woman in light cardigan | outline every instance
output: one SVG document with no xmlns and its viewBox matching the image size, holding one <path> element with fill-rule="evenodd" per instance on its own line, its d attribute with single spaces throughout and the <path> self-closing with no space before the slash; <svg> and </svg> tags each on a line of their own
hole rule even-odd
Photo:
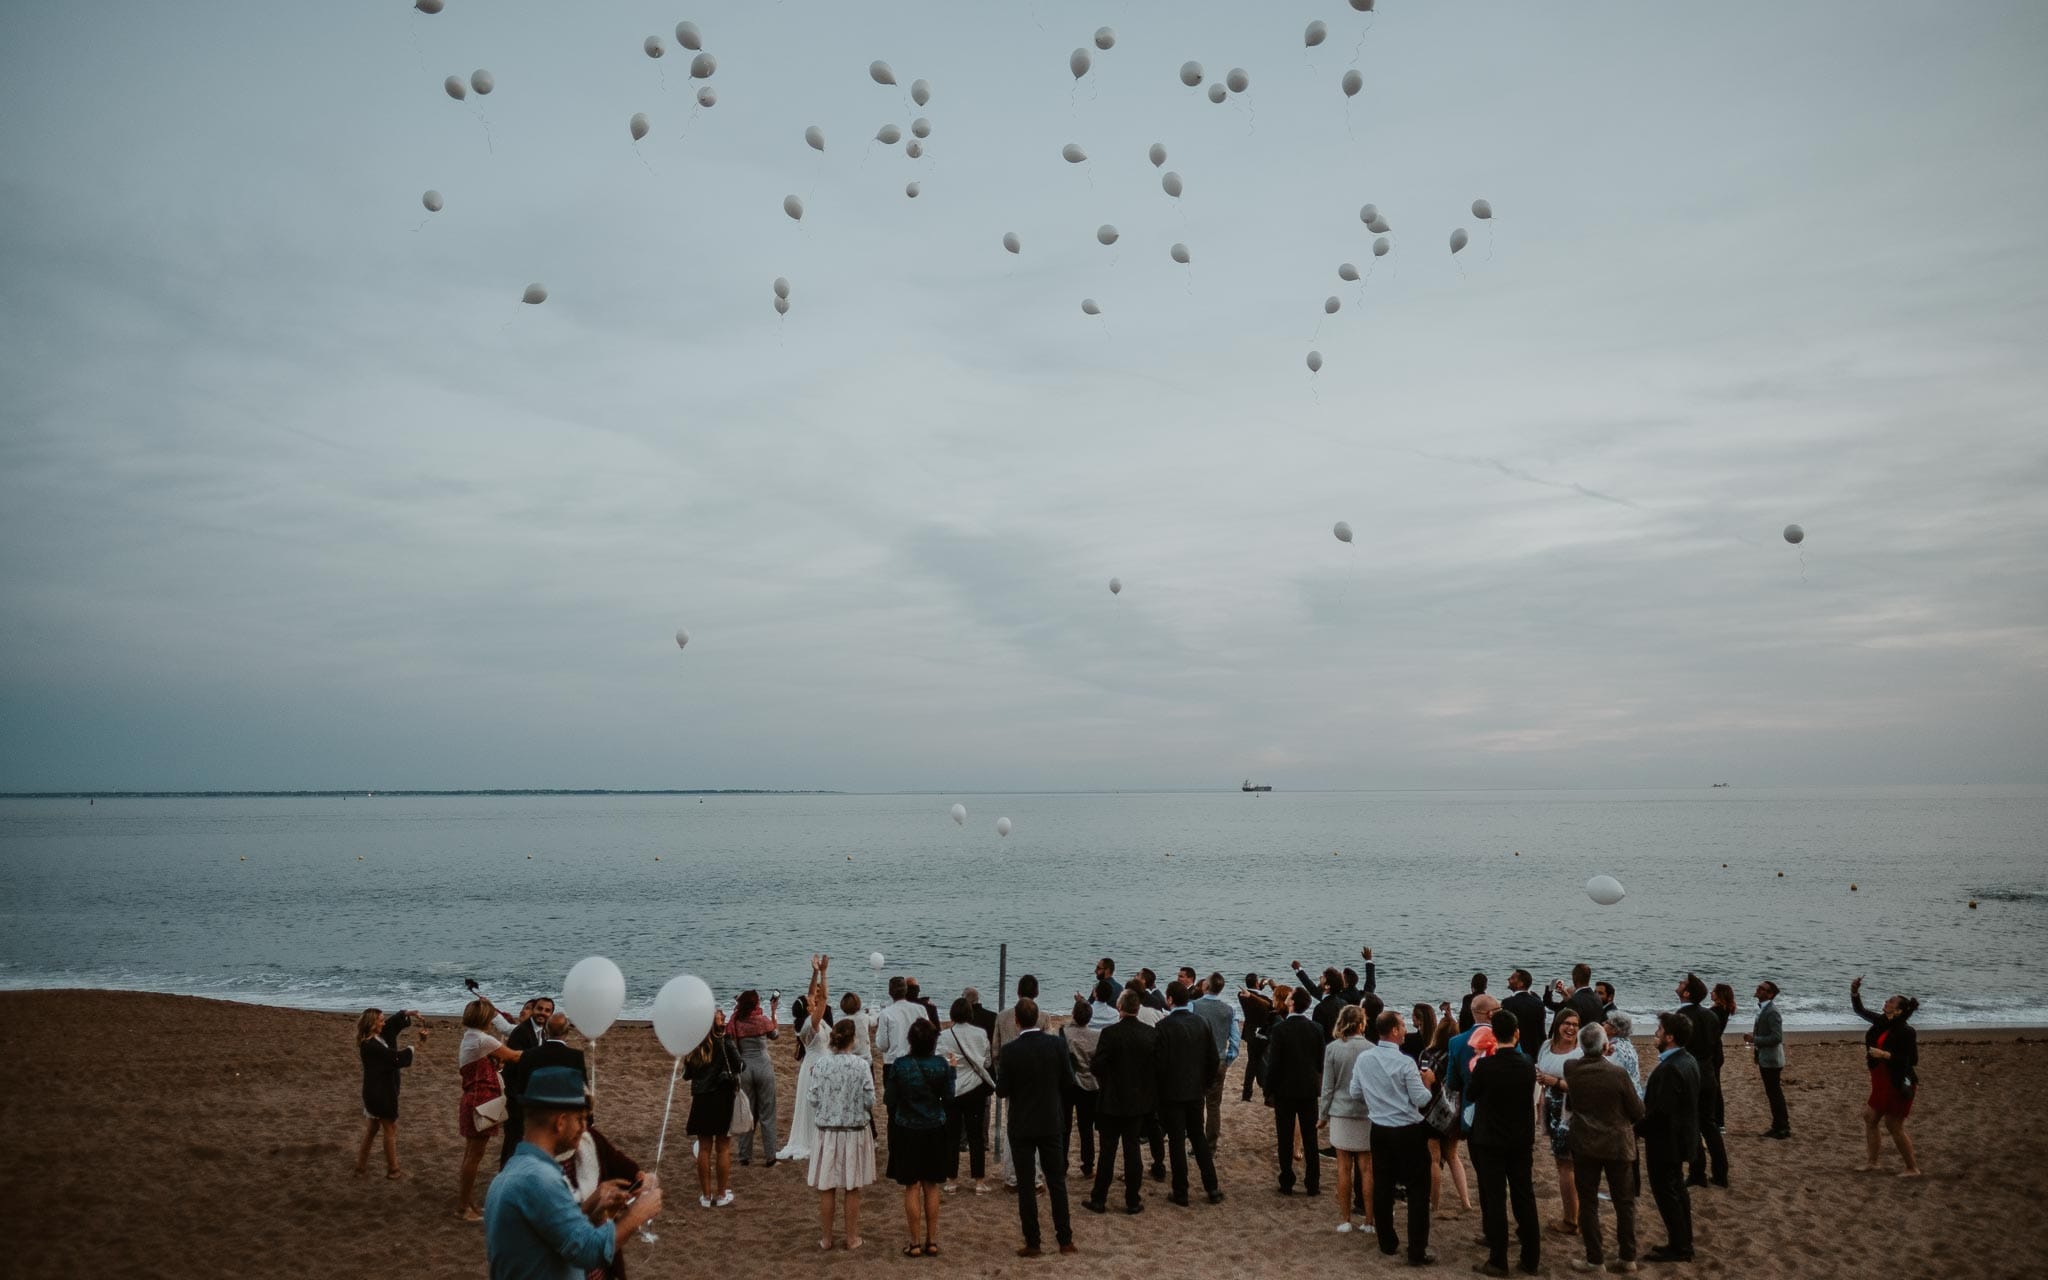
<svg viewBox="0 0 2048 1280">
<path fill-rule="evenodd" d="M 1353 1177 L 1362 1180 L 1366 1219 L 1362 1229 L 1367 1235 L 1375 1232 L 1372 1216 L 1372 1172 L 1370 1160 L 1370 1125 L 1365 1102 L 1352 1096 L 1349 1086 L 1355 1061 L 1372 1046 L 1363 1034 L 1365 1014 L 1361 1007 L 1348 1005 L 1339 1010 L 1334 1024 L 1335 1037 L 1325 1049 L 1318 1124 L 1327 1128 L 1337 1164 L 1337 1197 L 1342 1216 L 1336 1230 L 1341 1233 L 1352 1232 Z M 1421 1189 L 1411 1188 L 1410 1195 L 1427 1193 Z"/>
</svg>

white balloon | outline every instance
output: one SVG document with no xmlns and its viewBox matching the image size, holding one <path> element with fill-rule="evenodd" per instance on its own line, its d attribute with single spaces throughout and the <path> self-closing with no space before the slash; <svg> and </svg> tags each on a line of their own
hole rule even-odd
<svg viewBox="0 0 2048 1280">
<path fill-rule="evenodd" d="M 1341 81 L 1341 87 L 1345 97 L 1349 98 L 1357 95 L 1362 89 L 1362 75 L 1355 69 L 1345 71 Z"/>
<path fill-rule="evenodd" d="M 637 142 L 645 137 L 650 129 L 650 123 L 646 113 L 635 113 L 629 121 L 629 131 L 633 140 Z"/>
<path fill-rule="evenodd" d="M 1170 250 L 1170 255 L 1173 261 L 1183 264 L 1188 264 L 1191 259 L 1190 251 L 1184 243 L 1175 243 Z"/>
<path fill-rule="evenodd" d="M 896 81 L 893 71 L 886 62 L 878 60 L 871 63 L 869 70 L 870 77 L 878 84 L 885 85 L 896 85 Z"/>
<path fill-rule="evenodd" d="M 1383 234 L 1390 231 L 1390 224 L 1382 217 L 1376 217 L 1367 224 L 1367 229 L 1376 234 Z"/>
<path fill-rule="evenodd" d="M 1241 68 L 1233 68 L 1227 74 L 1225 82 L 1230 93 L 1242 93 L 1248 91 L 1248 74 Z"/>
<path fill-rule="evenodd" d="M 870 954 L 869 961 L 871 968 L 878 970 L 884 967 L 886 960 L 884 954 L 878 950 Z"/>
<path fill-rule="evenodd" d="M 1116 34 L 1112 28 L 1106 26 L 1096 29 L 1093 39 L 1097 48 L 1105 51 L 1111 49 L 1116 41 Z"/>
<path fill-rule="evenodd" d="M 1306 361 L 1307 366 L 1312 373 L 1318 373 L 1323 366 L 1323 357 L 1319 350 L 1312 350 L 1307 354 Z M 1349 541 L 1348 534 L 1348 527 L 1340 524 L 1338 528 L 1346 530 L 1338 536 L 1345 541 Z"/>
<path fill-rule="evenodd" d="M 1360 274 L 1356 266 L 1348 261 L 1340 264 L 1337 272 L 1341 280 L 1354 283 L 1360 279 Z"/>
<path fill-rule="evenodd" d="M 1070 55 L 1069 65 L 1072 76 L 1076 79 L 1082 78 L 1088 71 L 1092 64 L 1092 59 L 1085 48 L 1075 48 Z"/>
<path fill-rule="evenodd" d="M 1083 298 L 1081 305 L 1081 309 L 1085 315 L 1096 316 L 1101 314 L 1101 309 L 1096 301 L 1091 298 Z"/>
<path fill-rule="evenodd" d="M 689 641 L 690 636 L 687 630 L 679 628 L 675 634 L 675 639 L 679 649 L 685 649 Z"/>
<path fill-rule="evenodd" d="M 914 81 L 911 87 L 911 94 L 914 105 L 925 106 L 929 100 L 931 92 L 929 81 L 924 79 L 919 79 Z"/>
<path fill-rule="evenodd" d="M 1326 24 L 1320 20 L 1314 20 L 1307 25 L 1304 35 L 1304 42 L 1306 47 L 1315 47 L 1324 42 L 1327 37 L 1328 32 Z"/>
<path fill-rule="evenodd" d="M 444 82 L 444 90 L 450 98 L 460 101 L 466 98 L 468 90 L 467 85 L 461 77 L 456 75 L 449 75 Z"/>
<path fill-rule="evenodd" d="M 1787 525 L 1782 533 L 1786 543 L 1797 545 L 1803 542 L 1805 535 L 1802 527 L 1796 523 Z"/>
<path fill-rule="evenodd" d="M 825 148 L 825 141 L 823 131 L 817 126 L 813 125 L 806 128 L 804 138 L 806 144 L 816 151 L 823 152 Z"/>
<path fill-rule="evenodd" d="M 1183 193 L 1184 185 L 1180 175 L 1173 171 L 1168 171 L 1162 177 L 1161 184 L 1163 191 L 1170 197 L 1179 198 Z"/>
<path fill-rule="evenodd" d="M 773 292 L 776 297 L 785 299 L 789 297 L 791 292 L 790 282 L 785 277 L 777 277 L 773 283 Z"/>
<path fill-rule="evenodd" d="M 888 145 L 893 145 L 901 139 L 901 130 L 893 124 L 885 124 L 878 129 L 874 139 Z"/>
<path fill-rule="evenodd" d="M 710 77 L 716 72 L 717 66 L 716 58 L 708 52 L 700 52 L 693 58 L 690 69 L 690 76 L 695 79 L 705 79 Z"/>
<path fill-rule="evenodd" d="M 919 182 L 913 181 L 907 184 L 905 190 L 906 197 L 916 199 L 920 193 L 921 188 Z"/>
<path fill-rule="evenodd" d="M 1617 879 L 1609 875 L 1597 875 L 1586 881 L 1585 890 L 1589 898 L 1598 905 L 1612 906 L 1621 902 L 1626 897 L 1626 890 Z"/>
<path fill-rule="evenodd" d="M 1099 243 L 1106 246 L 1113 245 L 1119 237 L 1117 229 L 1111 224 L 1103 224 L 1097 229 L 1096 236 Z"/>
<path fill-rule="evenodd" d="M 1347 522 L 1339 520 L 1333 527 L 1333 533 L 1338 541 L 1349 544 L 1353 541 L 1353 532 L 1351 527 Z"/>
<path fill-rule="evenodd" d="M 1359 218 L 1362 223 L 1369 224 L 1379 219 L 1380 214 L 1375 203 L 1368 203 L 1361 207 Z"/>
<path fill-rule="evenodd" d="M 956 803 L 951 807 L 950 816 L 957 825 L 963 825 L 968 811 L 963 804 Z"/>
<path fill-rule="evenodd" d="M 697 51 L 702 49 L 701 33 L 694 22 L 685 21 L 678 23 L 675 29 L 675 38 L 678 44 L 688 50 Z"/>
<path fill-rule="evenodd" d="M 1218 81 L 1210 84 L 1206 94 L 1211 102 L 1219 104 L 1227 100 L 1228 95 L 1224 82 Z"/>
<path fill-rule="evenodd" d="M 1006 817 L 1000 817 L 996 824 L 996 831 L 1000 837 L 1006 837 L 1011 833 L 1013 826 L 1010 819 Z"/>
<path fill-rule="evenodd" d="M 1199 62 L 1191 60 L 1183 64 L 1179 72 L 1179 76 L 1183 84 L 1189 87 L 1195 87 L 1201 85 L 1203 78 L 1203 70 Z"/>
<path fill-rule="evenodd" d="M 672 1057 L 684 1057 L 702 1044 L 710 1029 L 716 1006 L 714 994 L 708 985 L 699 978 L 685 974 L 672 979 L 662 987 L 655 1000 L 652 1020 L 657 1037 Z"/>
<path fill-rule="evenodd" d="M 785 298 L 774 298 L 772 304 L 775 310 L 778 315 L 786 315 L 790 306 L 789 301 Z"/>
<path fill-rule="evenodd" d="M 523 293 L 522 302 L 526 304 L 537 305 L 545 302 L 548 297 L 548 292 L 544 285 L 536 282 L 528 284 Z"/>
<path fill-rule="evenodd" d="M 1482 198 L 1472 201 L 1471 212 L 1474 217 L 1481 220 L 1489 220 L 1493 216 L 1490 202 Z"/>
<path fill-rule="evenodd" d="M 1068 143 L 1063 146 L 1061 155 L 1070 164 L 1083 162 L 1088 158 L 1085 152 L 1077 143 Z"/>
<path fill-rule="evenodd" d="M 802 201 L 796 195 L 792 194 L 785 197 L 782 207 L 786 215 L 794 220 L 801 220 L 803 216 L 803 208 Z"/>
<path fill-rule="evenodd" d="M 1379 236 L 1373 243 L 1372 250 L 1375 257 L 1385 256 L 1390 251 L 1390 242 L 1386 236 Z"/>
<path fill-rule="evenodd" d="M 1374 0 L 1350 0 L 1351 5 L 1356 11 L 1365 12 L 1369 12 L 1373 10 L 1374 6 Z"/>
<path fill-rule="evenodd" d="M 444 7 L 444 0 L 415 0 L 415 9 L 427 15 L 435 15 L 441 13 Z"/>
<path fill-rule="evenodd" d="M 494 77 L 487 69 L 477 69 L 471 74 L 470 85 L 473 91 L 480 96 L 490 94 L 494 88 L 495 84 Z"/>
<path fill-rule="evenodd" d="M 1449 245 L 1451 253 L 1455 254 L 1462 250 L 1469 241 L 1465 229 L 1460 228 L 1453 231 L 1449 239 Z"/>
<path fill-rule="evenodd" d="M 1327 296 L 1324 306 L 1325 314 L 1335 314 L 1340 310 L 1341 304 L 1340 299 L 1335 295 Z"/>
<path fill-rule="evenodd" d="M 665 50 L 659 36 L 649 35 L 643 43 L 643 50 L 647 57 L 654 59 L 658 59 L 664 56 Z"/>
<path fill-rule="evenodd" d="M 439 213 L 444 207 L 443 197 L 439 191 L 429 189 L 422 195 L 422 203 L 425 209 L 431 213 Z"/>
<path fill-rule="evenodd" d="M 1002 238 L 1002 244 L 1004 249 L 1013 254 L 1021 254 L 1021 239 L 1015 232 L 1006 232 Z"/>
<path fill-rule="evenodd" d="M 905 154 L 908 158 L 917 159 L 923 155 L 923 148 L 920 142 L 914 139 L 906 144 Z"/>
<path fill-rule="evenodd" d="M 1155 168 L 1163 165 L 1167 157 L 1167 151 L 1163 144 L 1155 142 L 1149 149 L 1148 154 L 1150 161 Z"/>
<path fill-rule="evenodd" d="M 1119 595 L 1122 589 L 1121 579 L 1113 577 L 1109 583 L 1109 589 L 1112 595 Z"/>
<path fill-rule="evenodd" d="M 916 117 L 911 126 L 911 132 L 914 137 L 921 139 L 926 138 L 930 135 L 931 127 L 929 120 L 924 117 Z"/>
<path fill-rule="evenodd" d="M 706 85 L 700 88 L 696 96 L 699 106 L 707 109 L 716 106 L 717 96 L 715 89 L 712 86 Z"/>
<path fill-rule="evenodd" d="M 625 979 L 616 964 L 606 957 L 590 956 L 576 963 L 565 978 L 559 1005 L 580 1032 L 590 1039 L 596 1040 L 614 1023 L 622 1009 L 626 993 Z"/>
</svg>

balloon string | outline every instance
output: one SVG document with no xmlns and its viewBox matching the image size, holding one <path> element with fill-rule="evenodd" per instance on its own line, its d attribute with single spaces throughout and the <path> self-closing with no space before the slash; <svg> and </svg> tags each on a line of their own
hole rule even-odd
<svg viewBox="0 0 2048 1280">
<path fill-rule="evenodd" d="M 1798 555 L 1801 572 L 1801 579 L 1803 585 L 1807 583 L 1806 567 L 1804 557 L 1803 546 L 1799 548 Z"/>
<path fill-rule="evenodd" d="M 1354 145 L 1357 141 L 1352 122 L 1351 111 L 1351 103 L 1348 97 L 1345 104 L 1345 116 L 1347 136 Z"/>
<path fill-rule="evenodd" d="M 1494 247 L 1494 233 L 1492 227 L 1492 219 L 1487 219 L 1487 231 L 1488 241 L 1486 259 L 1489 263 L 1492 259 Z"/>
<path fill-rule="evenodd" d="M 475 109 L 478 118 L 485 132 L 487 141 L 487 150 L 494 155 L 494 136 L 488 119 L 479 104 Z"/>
<path fill-rule="evenodd" d="M 665 1145 L 665 1136 L 669 1121 L 681 1058 L 677 1057 L 674 1061 L 670 1088 L 667 1096 L 660 1135 L 658 1139 L 655 1170 L 658 1174 Z"/>
<path fill-rule="evenodd" d="M 588 1040 L 589 1091 L 594 1097 L 597 1092 L 597 1054 L 598 1042 L 595 1037 Z"/>
<path fill-rule="evenodd" d="M 1350 66 L 1355 67 L 1358 62 L 1366 36 L 1372 28 L 1376 14 L 1369 14 L 1366 22 L 1362 28 L 1357 42 L 1354 49 Z"/>
<path fill-rule="evenodd" d="M 419 224 L 412 229 L 414 233 L 420 232 L 430 219 L 431 215 L 429 215 L 429 218 L 423 218 Z"/>
<path fill-rule="evenodd" d="M 1247 102 L 1248 120 L 1247 136 L 1255 135 L 1256 129 L 1256 106 Z"/>
<path fill-rule="evenodd" d="M 652 176 L 655 172 L 643 152 L 637 145 L 633 148 L 635 156 L 640 159 L 643 166 Z"/>
<path fill-rule="evenodd" d="M 656 64 L 660 91 L 665 94 L 666 90 L 665 83 L 665 71 L 658 60 Z"/>
</svg>

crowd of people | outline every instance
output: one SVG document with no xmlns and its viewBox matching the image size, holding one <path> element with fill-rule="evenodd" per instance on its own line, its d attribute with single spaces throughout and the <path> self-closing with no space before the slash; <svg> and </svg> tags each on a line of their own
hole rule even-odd
<svg viewBox="0 0 2048 1280">
<path fill-rule="evenodd" d="M 1481 1213 L 1484 1273 L 1538 1272 L 1547 1236 L 1581 1243 L 1574 1269 L 1622 1272 L 1695 1258 L 1691 1195 L 1731 1184 L 1722 1079 L 1734 991 L 1687 973 L 1649 1030 L 1656 1059 L 1639 1058 L 1633 1021 L 1585 963 L 1541 992 L 1527 969 L 1512 971 L 1499 998 L 1479 972 L 1461 1001 L 1388 1006 L 1368 947 L 1362 969 L 1290 967 L 1291 982 L 1250 974 L 1232 993 L 1224 976 L 1183 967 L 1163 985 L 1149 967 L 1120 982 L 1107 956 L 1055 1028 L 1032 974 L 1018 979 L 1016 1000 L 996 1013 L 969 987 L 942 1018 L 912 976 L 889 978 L 887 1005 L 871 1014 L 854 990 L 832 999 L 828 956 L 813 956 L 808 985 L 791 1010 L 798 1064 L 787 1129 L 782 1131 L 770 1043 L 781 1039 L 780 996 L 744 990 L 682 1063 L 702 1209 L 733 1206 L 732 1161 L 801 1162 L 819 1199 L 819 1250 L 861 1250 L 861 1193 L 883 1176 L 902 1188 L 905 1257 L 940 1257 L 943 1199 L 961 1189 L 962 1155 L 974 1195 L 1005 1187 L 1015 1195 L 1023 1258 L 1047 1250 L 1040 1192 L 1056 1250 L 1076 1253 L 1067 1174 L 1078 1169 L 1082 1210 L 1108 1214 L 1121 1160 L 1121 1212 L 1143 1213 L 1147 1172 L 1175 1207 L 1225 1200 L 1216 1158 L 1229 1070 L 1242 1057 L 1241 1102 L 1259 1092 L 1273 1116 L 1276 1192 L 1320 1196 L 1322 1157 L 1335 1158 L 1336 1233 L 1372 1237 L 1382 1254 L 1429 1266 L 1432 1220 L 1447 1194 Z M 661 1210 L 661 1186 L 597 1128 L 583 1052 L 568 1043 L 568 1020 L 541 996 L 510 1020 L 480 997 L 463 1011 L 457 1122 L 465 1143 L 454 1212 L 483 1224 L 493 1276 L 572 1274 L 623 1277 L 622 1242 Z M 1899 995 L 1868 1011 L 1856 979 L 1850 1004 L 1868 1026 L 1867 1168 L 1878 1171 L 1888 1131 L 1908 1177 L 1921 1175 L 1906 1124 L 1918 1086 L 1915 1001 Z M 366 1123 L 355 1168 L 360 1177 L 381 1132 L 389 1178 L 403 1177 L 396 1144 L 400 1082 L 418 1047 L 398 1044 L 419 1013 L 366 1010 L 358 1023 Z M 1791 1138 L 1778 986 L 1761 981 L 1751 1030 L 1743 1034 L 1771 1111 L 1764 1141 Z M 1545 1224 L 1532 1181 L 1539 1145 L 1556 1166 L 1558 1214 Z M 1646 1178 L 1665 1241 L 1639 1252 L 1637 1201 Z M 494 1127 L 503 1130 L 498 1173 L 479 1207 L 476 1179 Z M 1611 1205 L 1615 1257 L 1606 1256 L 1601 1204 Z M 1002 1115 L 990 1157 L 991 1101 Z"/>
</svg>

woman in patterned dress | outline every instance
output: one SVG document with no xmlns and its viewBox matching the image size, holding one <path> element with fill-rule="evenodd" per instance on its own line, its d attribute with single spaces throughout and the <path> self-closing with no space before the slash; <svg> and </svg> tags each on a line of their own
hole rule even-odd
<svg viewBox="0 0 2048 1280">
<path fill-rule="evenodd" d="M 468 1222 L 481 1221 L 482 1215 L 475 1194 L 476 1177 L 493 1127 L 478 1127 L 475 1112 L 478 1107 L 503 1095 L 504 1090 L 498 1064 L 517 1062 L 521 1053 L 505 1046 L 499 1037 L 510 1035 L 514 1027 L 497 1012 L 489 1000 L 479 998 L 466 1005 L 461 1019 L 464 1030 L 457 1061 L 462 1088 L 458 1109 L 458 1130 L 466 1143 L 459 1173 L 457 1216 Z"/>
<path fill-rule="evenodd" d="M 845 1192 L 845 1248 L 855 1251 L 863 1245 L 859 1234 L 860 1189 L 876 1180 L 875 1151 L 872 1112 L 876 1098 L 874 1078 L 866 1057 L 855 1052 L 856 1023 L 844 1018 L 832 1028 L 829 1053 L 820 1055 L 813 1070 L 808 1093 L 818 1132 L 809 1163 L 806 1182 L 820 1193 L 821 1251 L 833 1248 L 834 1191 Z"/>
</svg>

